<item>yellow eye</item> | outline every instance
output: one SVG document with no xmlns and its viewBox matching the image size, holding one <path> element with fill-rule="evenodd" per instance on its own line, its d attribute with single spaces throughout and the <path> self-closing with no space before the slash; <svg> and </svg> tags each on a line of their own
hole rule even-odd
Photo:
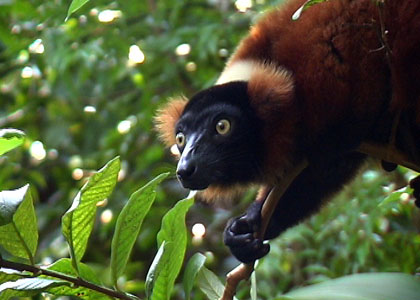
<svg viewBox="0 0 420 300">
<path fill-rule="evenodd" d="M 225 135 L 230 132 L 231 126 L 230 122 L 227 120 L 225 119 L 221 119 L 223 120 L 218 121 L 216 125 L 216 131 L 221 135 Z"/>
<path fill-rule="evenodd" d="M 176 143 L 178 146 L 179 147 L 183 147 L 185 144 L 185 136 L 182 132 L 178 132 L 180 133 L 177 133 L 175 139 L 176 139 Z"/>
</svg>

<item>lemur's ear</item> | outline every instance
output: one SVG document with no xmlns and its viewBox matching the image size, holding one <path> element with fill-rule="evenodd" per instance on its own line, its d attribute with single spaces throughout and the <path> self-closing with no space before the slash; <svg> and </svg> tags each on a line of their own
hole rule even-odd
<svg viewBox="0 0 420 300">
<path fill-rule="evenodd" d="M 281 67 L 270 64 L 261 63 L 263 64 L 256 64 L 248 81 L 248 93 L 251 104 L 256 110 L 259 117 L 266 120 L 270 115 L 278 113 L 278 109 L 289 106 L 292 102 L 294 97 L 294 82 L 291 72 Z"/>
<path fill-rule="evenodd" d="M 285 68 L 272 63 L 260 62 L 252 60 L 238 60 L 229 62 L 216 83 L 221 84 L 237 81 L 246 81 L 248 84 L 248 93 L 251 104 L 256 111 L 258 116 L 267 121 L 268 117 L 278 115 L 278 109 L 289 105 L 293 102 L 294 92 L 294 82 L 292 73 Z"/>
<path fill-rule="evenodd" d="M 187 102 L 187 99 L 182 96 L 175 98 L 171 98 L 163 107 L 158 110 L 156 115 L 154 119 L 155 123 L 155 127 L 159 134 L 160 139 L 166 144 L 166 146 L 170 147 L 176 143 L 175 138 L 175 126 L 182 113 Z"/>
</svg>

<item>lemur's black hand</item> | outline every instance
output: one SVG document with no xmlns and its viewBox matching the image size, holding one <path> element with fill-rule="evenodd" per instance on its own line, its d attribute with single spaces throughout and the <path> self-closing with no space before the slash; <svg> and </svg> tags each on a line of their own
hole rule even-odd
<svg viewBox="0 0 420 300">
<path fill-rule="evenodd" d="M 411 180 L 410 183 L 410 187 L 413 188 L 413 195 L 416 199 L 415 201 L 415 205 L 420 208 L 420 176 L 417 176 L 417 177 Z"/>
<path fill-rule="evenodd" d="M 270 246 L 264 243 L 262 239 L 255 238 L 256 233 L 259 231 L 261 222 L 261 212 L 263 201 L 254 201 L 248 209 L 246 214 L 230 220 L 225 229 L 224 234 L 224 242 L 230 249 L 232 254 L 240 261 L 244 263 L 249 263 L 264 256 L 269 252 Z"/>
</svg>

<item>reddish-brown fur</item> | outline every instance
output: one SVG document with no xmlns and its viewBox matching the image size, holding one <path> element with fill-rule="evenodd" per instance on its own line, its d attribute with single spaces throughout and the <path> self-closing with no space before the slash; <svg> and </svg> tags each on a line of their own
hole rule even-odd
<svg viewBox="0 0 420 300">
<path fill-rule="evenodd" d="M 260 118 L 264 120 L 263 135 L 267 152 L 264 157 L 265 183 L 271 184 L 293 163 L 292 158 L 297 159 L 330 151 L 336 148 L 357 146 L 361 141 L 375 138 L 376 127 L 389 127 L 397 113 L 411 111 L 414 115 L 414 125 L 419 131 L 420 125 L 420 31 L 420 0 L 386 0 L 382 7 L 377 5 L 375 0 L 332 0 L 315 5 L 306 10 L 297 21 L 292 21 L 292 16 L 306 0 L 291 0 L 267 14 L 251 29 L 249 36 L 244 39 L 228 63 L 227 68 L 238 61 L 251 60 L 261 64 L 268 63 L 267 72 L 258 72 L 249 81 L 248 90 L 252 104 Z M 174 126 L 183 108 L 184 102 L 177 102 L 176 108 L 171 104 L 162 110 L 163 114 L 158 118 L 160 130 L 167 144 L 173 144 Z M 288 72 L 280 76 L 270 68 L 284 68 Z M 380 142 L 387 142 L 386 137 L 382 136 Z M 390 120 L 380 121 L 385 115 Z M 329 138 L 326 144 L 325 135 Z"/>
<path fill-rule="evenodd" d="M 333 0 L 315 5 L 306 10 L 297 21 L 292 21 L 291 16 L 306 0 L 294 0 L 286 3 L 276 10 L 268 14 L 254 26 L 249 36 L 242 41 L 229 63 L 247 59 L 274 62 L 292 72 L 295 83 L 295 110 L 289 106 L 286 114 L 280 114 L 278 124 L 272 124 L 265 133 L 267 137 L 266 141 L 272 141 L 273 145 L 267 147 L 273 151 L 266 156 L 268 163 L 275 168 L 275 162 L 287 153 L 277 142 L 283 138 L 297 135 L 296 125 L 303 131 L 308 138 L 305 145 L 313 145 L 322 133 L 332 126 L 351 121 L 355 124 L 353 134 L 366 135 L 363 131 L 370 130 L 387 102 L 388 97 L 392 97 L 391 110 L 406 108 L 417 111 L 417 123 L 420 127 L 420 86 L 417 82 L 420 77 L 420 0 L 386 0 L 382 9 L 383 29 L 379 17 L 379 7 L 371 0 Z M 384 38 L 379 37 L 385 30 L 387 33 Z M 252 99 L 257 102 L 264 98 L 257 97 Z"/>
</svg>

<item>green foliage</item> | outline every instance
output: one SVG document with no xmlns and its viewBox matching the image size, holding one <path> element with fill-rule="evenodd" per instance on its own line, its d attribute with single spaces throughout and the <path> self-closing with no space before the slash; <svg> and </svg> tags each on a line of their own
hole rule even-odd
<svg viewBox="0 0 420 300">
<path fill-rule="evenodd" d="M 93 228 L 96 212 L 98 202 L 103 201 L 108 197 L 114 188 L 117 181 L 118 173 L 120 169 L 120 161 L 117 156 L 91 177 L 76 196 L 71 207 L 64 215 L 62 219 L 62 227 L 63 233 L 69 245 L 73 265 L 78 271 L 78 264 L 82 258 L 86 250 L 88 240 Z"/>
<path fill-rule="evenodd" d="M 88 2 L 90 0 L 73 0 L 71 3 L 70 7 L 69 7 L 66 19 L 67 21 L 71 14 L 75 12 Z"/>
<path fill-rule="evenodd" d="M 60 285 L 56 287 L 50 287 L 47 289 L 45 291 L 54 295 L 60 295 L 75 296 L 82 299 L 112 299 L 112 298 L 85 287 L 79 286 Z M 62 258 L 50 265 L 47 269 L 72 276 L 77 277 L 78 275 L 73 267 L 71 259 L 66 258 Z M 102 285 L 97 275 L 88 265 L 79 262 L 78 266 L 80 274 L 80 277 L 89 282 L 98 285 Z M 45 277 L 49 276 L 42 276 Z"/>
<path fill-rule="evenodd" d="M 405 194 L 411 194 L 413 193 L 413 189 L 412 189 L 408 186 L 406 186 L 392 193 L 387 197 L 380 203 L 380 206 L 384 206 L 390 203 L 400 201 L 402 195 Z"/>
<path fill-rule="evenodd" d="M 18 293 L 11 292 L 8 296 L 17 296 L 24 295 L 29 296 L 54 287 L 62 285 L 68 285 L 70 284 L 63 281 L 57 280 L 53 280 L 41 278 L 24 278 L 11 282 L 7 282 L 0 285 L 0 294 L 8 290 L 12 290 Z"/>
<path fill-rule="evenodd" d="M 401 168 L 390 176 L 367 168 L 360 176 L 328 205 L 321 212 L 302 224 L 285 232 L 280 238 L 272 242 L 270 255 L 261 260 L 257 268 L 259 297 L 268 298 L 285 293 L 294 287 L 322 282 L 349 274 L 367 272 L 403 272 L 411 274 L 417 273 L 420 265 L 420 242 L 418 238 L 419 222 L 419 213 L 408 193 L 402 193 L 397 187 L 406 184 L 406 178 L 411 178 L 417 174 Z M 384 201 L 388 196 L 395 201 Z"/>
<path fill-rule="evenodd" d="M 0 287 L 1 287 L 3 283 L 14 282 L 18 280 L 19 279 L 23 278 L 23 275 L 18 271 L 10 269 L 1 268 L 0 271 Z M 13 290 L 9 289 L 5 289 L 7 290 L 3 290 L 2 294 L 0 295 L 0 299 L 8 299 L 13 296 L 18 296 L 27 294 L 28 293 Z"/>
<path fill-rule="evenodd" d="M 185 299 L 188 300 L 190 299 L 190 294 L 193 288 L 193 284 L 199 271 L 200 271 L 203 266 L 205 262 L 206 258 L 203 254 L 199 253 L 195 253 L 189 260 L 187 265 L 186 266 L 184 271 L 183 284 L 185 296 Z"/>
<path fill-rule="evenodd" d="M 420 294 L 420 280 L 412 276 L 406 274 L 392 273 L 372 273 L 370 274 L 357 274 L 344 277 L 311 286 L 298 289 L 286 294 L 286 297 L 278 298 L 278 300 L 355 300 L 359 300 L 363 299 L 370 300 L 417 300 Z"/>
<path fill-rule="evenodd" d="M 223 294 L 224 286 L 215 274 L 209 270 L 205 267 L 202 267 L 198 273 L 197 282 L 198 280 L 198 285 L 202 292 L 206 295 L 209 300 L 216 300 L 220 299 Z"/>
<path fill-rule="evenodd" d="M 160 246 L 158 251 L 150 267 L 146 277 L 146 295 L 147 299 L 150 299 L 153 293 L 154 286 L 158 276 L 159 278 L 160 274 L 164 267 L 162 258 L 166 250 L 166 242 L 164 241 Z M 165 296 L 164 294 L 162 298 Z"/>
<path fill-rule="evenodd" d="M 163 218 L 161 229 L 157 236 L 158 245 L 165 243 L 164 250 L 162 250 L 162 254 L 157 263 L 156 270 L 159 270 L 159 276 L 150 276 L 157 278 L 153 280 L 153 291 L 151 299 L 157 300 L 161 299 L 165 300 L 170 298 L 171 293 L 175 280 L 179 273 L 183 262 L 187 243 L 187 234 L 185 222 L 185 216 L 188 210 L 194 202 L 194 198 L 192 196 L 178 202 Z"/>
<path fill-rule="evenodd" d="M 33 264 L 38 242 L 38 237 L 37 222 L 29 185 L 27 185 L 19 189 L 11 191 L 4 191 L 0 192 L 0 203 L 2 224 L 0 227 L 0 245 L 10 253 L 16 256 L 27 259 Z"/>
<path fill-rule="evenodd" d="M 25 186 L 21 188 L 13 191 L 4 191 L 0 192 L 0 226 L 7 225 L 13 221 L 13 216 L 25 198 L 29 186 Z"/>
<path fill-rule="evenodd" d="M 364 274 L 355 274 L 301 288 L 294 289 L 290 292 L 275 298 L 278 300 L 373 300 L 417 300 L 420 293 L 420 279 L 410 275 L 399 273 L 366 273 Z M 219 300 L 223 294 L 224 287 L 215 274 L 206 268 L 201 266 L 200 267 L 198 283 L 201 289 L 206 295 L 208 300 Z M 251 293 L 251 299 L 258 299 L 255 292 L 253 296 Z M 255 282 L 255 271 L 253 275 Z"/>
<path fill-rule="evenodd" d="M 111 263 L 111 271 L 113 283 L 117 287 L 117 279 L 123 274 L 131 252 L 140 230 L 144 219 L 148 213 L 156 197 L 156 188 L 170 173 L 164 173 L 157 177 L 146 185 L 134 193 L 132 195 L 121 212 L 116 223 L 115 233 L 112 240 Z"/>
<path fill-rule="evenodd" d="M 19 146 L 23 143 L 25 134 L 22 131 L 14 129 L 0 129 L 0 155 L 2 155 L 7 152 Z"/>
<path fill-rule="evenodd" d="M 13 296 L 29 296 L 45 292 L 60 296 L 73 296 L 83 299 L 139 299 L 124 292 L 112 290 L 103 286 L 94 270 L 80 262 L 87 247 L 87 242 L 92 231 L 97 203 L 109 197 L 115 186 L 120 169 L 120 161 L 118 157 L 109 162 L 100 170 L 93 174 L 77 194 L 72 206 L 64 215 L 62 229 L 70 248 L 71 259 L 60 259 L 47 268 L 40 268 L 33 264 L 38 238 L 36 221 L 32 198 L 28 192 L 29 185 L 14 191 L 4 191 L 0 193 L 0 200 L 3 224 L 0 228 L 0 245 L 14 256 L 29 258 L 32 265 L 27 265 L 5 260 L 0 256 L 0 291 L 3 295 L 1 299 L 7 299 Z M 187 244 L 185 217 L 188 210 L 193 203 L 193 197 L 192 196 L 179 202 L 163 217 L 161 230 L 158 235 L 158 243 L 162 245 L 149 272 L 148 278 L 152 299 L 169 299 L 176 278 L 181 268 Z M 156 197 L 156 188 L 169 174 L 165 173 L 160 175 L 133 194 L 118 219 L 111 256 L 111 270 L 115 286 L 118 277 L 123 275 L 134 243 L 139 233 L 141 225 Z"/>
<path fill-rule="evenodd" d="M 14 281 L 22 277 L 22 274 L 18 271 L 10 269 L 9 269 L 4 268 L 0 269 L 0 284 L 1 284 L 8 281 Z"/>
</svg>

